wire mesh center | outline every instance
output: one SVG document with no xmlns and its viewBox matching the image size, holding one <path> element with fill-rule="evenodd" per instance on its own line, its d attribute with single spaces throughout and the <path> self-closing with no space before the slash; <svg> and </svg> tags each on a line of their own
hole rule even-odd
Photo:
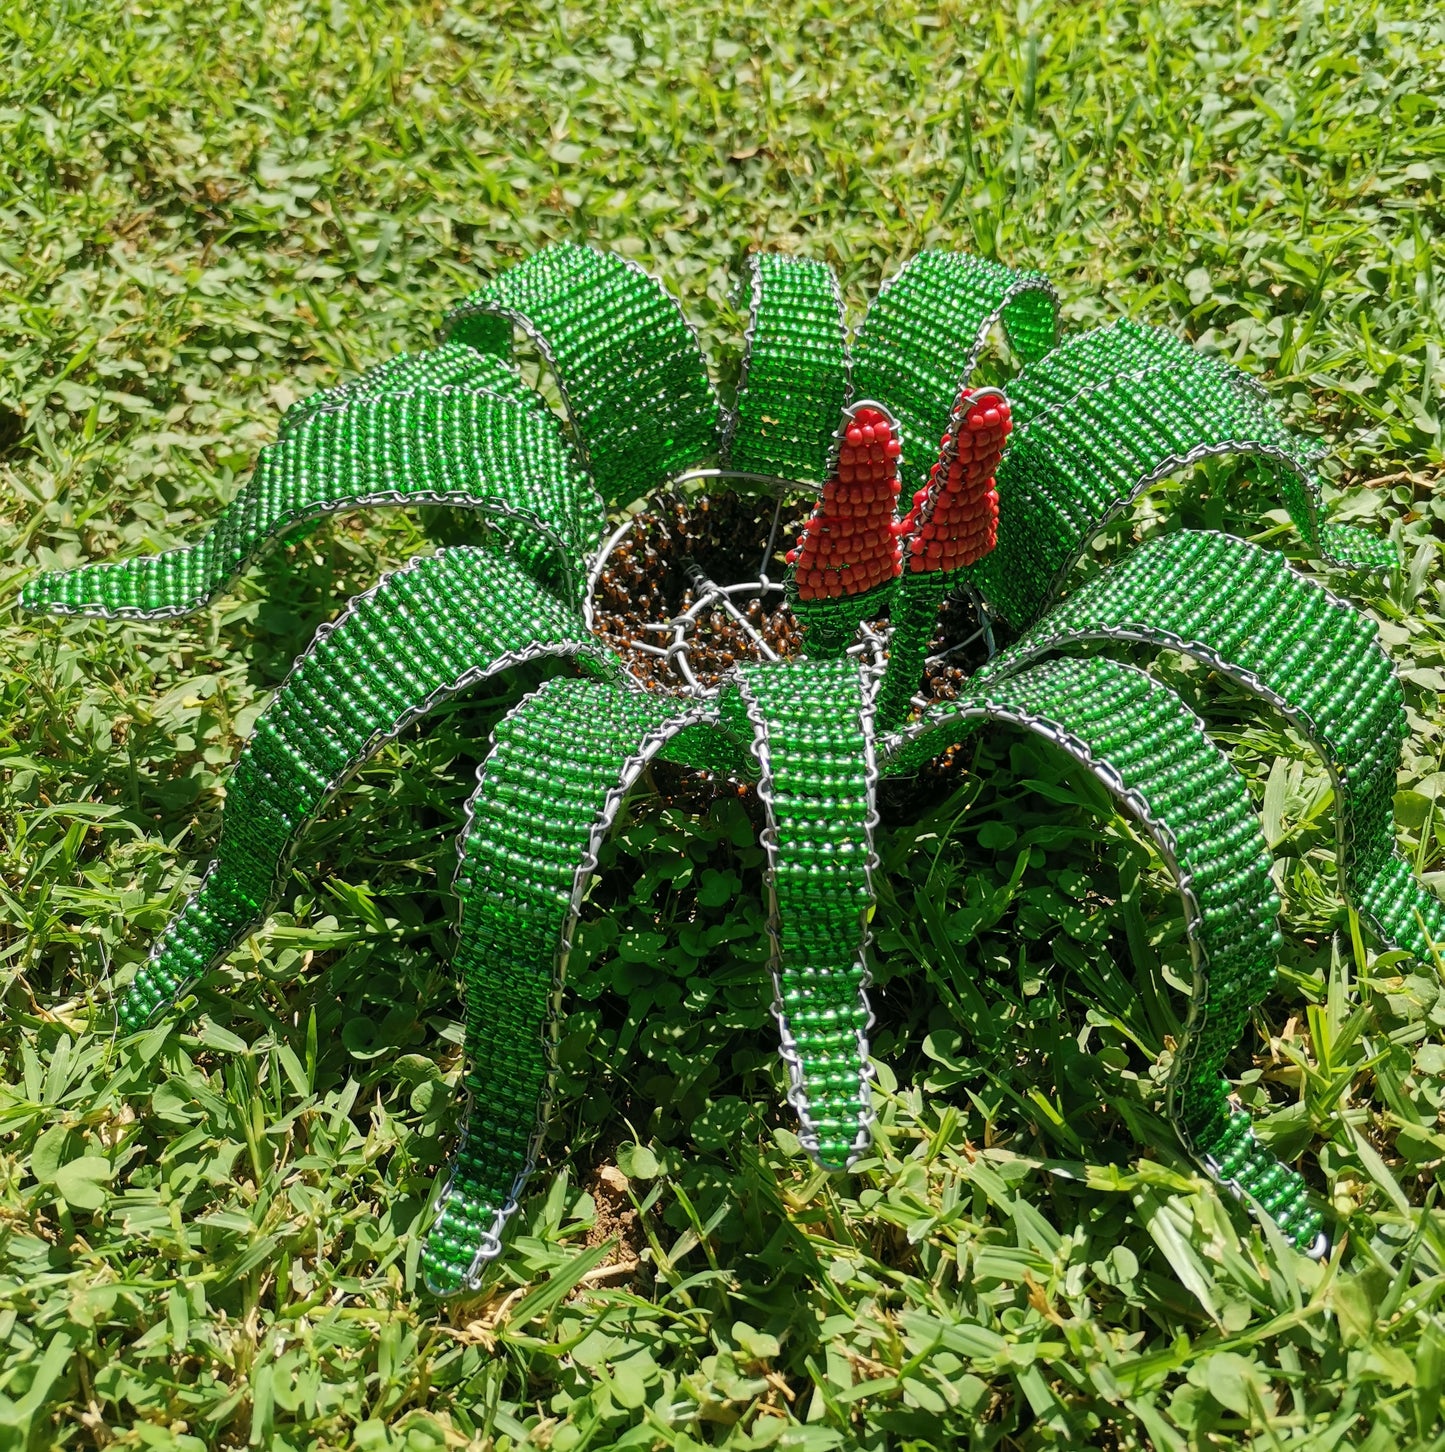
<svg viewBox="0 0 1445 1452">
<path fill-rule="evenodd" d="M 592 569 L 588 606 L 594 633 L 617 650 L 634 674 L 647 685 L 701 695 L 713 689 L 734 665 L 744 661 L 785 659 L 803 652 L 803 631 L 785 601 L 785 555 L 814 504 L 806 493 L 794 498 L 724 489 L 699 494 L 671 487 L 652 496 L 641 510 L 625 519 L 605 542 Z M 992 623 L 969 591 L 944 604 L 919 699 L 945 697 L 994 650 Z M 886 617 L 863 624 L 850 652 L 874 672 L 881 672 L 887 657 L 889 623 Z"/>
</svg>

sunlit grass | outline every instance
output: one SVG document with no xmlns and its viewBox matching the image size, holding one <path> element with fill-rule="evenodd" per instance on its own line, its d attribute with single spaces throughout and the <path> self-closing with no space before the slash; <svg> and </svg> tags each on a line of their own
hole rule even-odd
<svg viewBox="0 0 1445 1452">
<path fill-rule="evenodd" d="M 639 805 L 611 849 L 578 938 L 557 1115 L 518 1235 L 482 1297 L 439 1308 L 415 1277 L 424 1207 L 455 1124 L 460 1032 L 445 893 L 462 802 L 502 699 L 466 701 L 371 764 L 307 839 L 272 924 L 205 985 L 189 1018 L 118 1044 L 110 1005 L 214 846 L 227 764 L 289 662 L 344 599 L 429 541 L 417 516 L 341 520 L 259 568 L 197 620 L 136 626 L 7 620 L 0 665 L 0 1449 L 107 1446 L 696 1448 L 1401 1447 L 1443 1445 L 1445 1231 L 1433 1181 L 1445 1150 L 1445 973 L 1371 952 L 1335 895 L 1328 778 L 1301 738 L 1215 680 L 1163 661 L 1250 778 L 1274 842 L 1288 935 L 1279 988 L 1232 1067 L 1244 1098 L 1341 1218 L 1337 1258 L 1319 1267 L 1287 1252 L 1191 1169 L 1162 1116 L 1160 1080 L 1182 1009 L 1187 956 L 1175 900 L 1145 845 L 1049 753 L 1003 734 L 986 738 L 960 796 L 926 822 L 900 804 L 880 845 L 894 871 L 876 917 L 881 1115 L 877 1154 L 850 1178 L 815 1175 L 790 1135 L 767 1000 L 758 848 L 740 808 L 691 822 Z M 1407 567 L 1380 588 L 1331 579 L 1370 607 L 1404 678 L 1412 731 L 1396 806 L 1403 846 L 1432 882 L 1445 862 L 1445 490 L 1441 487 L 1445 314 L 1445 22 L 1425 3 L 1300 10 L 1199 4 L 961 5 L 615 3 L 587 8 L 99 3 L 65 10 L 10 0 L 0 12 L 0 596 L 10 601 L 31 570 L 176 544 L 217 511 L 295 396 L 429 338 L 442 310 L 485 274 L 558 237 L 626 249 L 678 292 L 726 379 L 742 323 L 729 296 L 747 249 L 778 246 L 832 261 L 856 313 L 896 263 L 922 246 L 964 247 L 1051 273 L 1072 327 L 1128 313 L 1178 329 L 1253 371 L 1332 447 L 1336 516 L 1396 534 Z M 1169 510 L 1301 553 L 1275 502 L 1214 471 L 1156 492 L 1111 540 Z M 692 887 L 709 870 L 736 878 L 731 900 L 699 907 Z"/>
</svg>

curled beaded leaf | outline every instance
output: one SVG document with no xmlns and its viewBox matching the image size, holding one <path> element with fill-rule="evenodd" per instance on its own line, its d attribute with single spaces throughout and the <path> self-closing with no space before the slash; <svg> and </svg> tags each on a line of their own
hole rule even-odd
<svg viewBox="0 0 1445 1452">
<path fill-rule="evenodd" d="M 708 719 L 710 712 L 620 684 L 559 677 L 522 702 L 498 728 L 468 808 L 454 885 L 462 910 L 455 964 L 467 985 L 465 1088 L 469 1104 L 460 1143 L 423 1257 L 423 1272 L 432 1289 L 447 1294 L 474 1285 L 481 1266 L 500 1251 L 500 1237 L 533 1165 L 553 1079 L 551 1027 L 578 910 L 600 846 L 629 789 L 654 755 L 683 731 Z M 538 772 L 538 760 L 552 763 L 551 771 Z"/>
<path fill-rule="evenodd" d="M 1077 660 L 1065 658 L 1007 673 L 977 691 L 926 712 L 919 722 L 885 743 L 886 771 L 903 770 L 935 753 L 983 720 L 1004 722 L 1043 736 L 1094 773 L 1153 836 L 1180 887 L 1195 966 L 1193 1005 L 1171 1078 L 1171 1112 L 1181 1136 L 1198 1155 L 1219 1159 L 1245 1146 L 1241 1185 L 1253 1195 L 1266 1172 L 1271 1186 L 1289 1186 L 1273 1218 L 1300 1249 L 1316 1249 L 1322 1222 L 1299 1176 L 1280 1165 L 1231 1112 L 1221 1065 L 1243 1034 L 1249 1010 L 1271 987 L 1280 940 L 1276 919 L 1280 905 L 1269 875 L 1269 858 L 1242 779 L 1202 731 L 1202 725 L 1174 694 L 1137 669 L 1103 658 Z"/>
<path fill-rule="evenodd" d="M 519 556 L 576 600 L 582 581 L 580 562 L 599 540 L 604 516 L 601 501 L 573 459 L 555 419 L 535 398 L 519 399 L 520 380 L 504 394 L 462 384 L 437 385 L 413 376 L 425 370 L 384 365 L 384 378 L 374 386 L 337 389 L 335 401 L 309 408 L 262 453 L 251 479 L 198 543 L 149 557 L 42 574 L 26 584 L 20 601 L 26 608 L 60 614 L 152 619 L 194 613 L 284 535 L 327 515 L 371 506 L 442 505 L 476 511 L 511 541 Z"/>
<path fill-rule="evenodd" d="M 576 658 L 599 673 L 616 673 L 610 653 L 589 637 L 574 614 L 539 587 L 509 555 L 465 546 L 415 560 L 355 600 L 335 623 L 323 627 L 264 710 L 228 781 L 220 843 L 199 888 L 169 925 L 118 1007 L 123 1027 L 138 1029 L 233 949 L 239 940 L 263 922 L 282 867 L 305 827 L 347 777 L 382 745 L 447 698 L 525 661 L 547 656 Z M 485 596 L 489 608 L 478 612 L 474 601 Z"/>
<path fill-rule="evenodd" d="M 799 1114 L 802 1147 L 820 1164 L 831 1169 L 847 1168 L 866 1149 L 872 1117 L 866 1034 L 873 1018 L 867 1000 L 867 919 L 872 900 L 874 797 L 876 779 L 871 702 L 859 665 L 843 658 L 817 662 L 780 662 L 739 668 L 736 689 L 745 711 L 768 824 L 762 840 L 767 851 L 775 1006 L 789 1079 L 789 1100 Z"/>
<path fill-rule="evenodd" d="M 881 289 L 858 332 L 852 352 L 852 379 L 857 395 L 882 400 L 900 421 L 903 445 L 902 479 L 909 494 L 923 486 L 961 390 L 969 383 L 994 323 L 1000 320 L 1019 358 L 1030 362 L 1045 355 L 1057 338 L 1057 298 L 1041 272 L 1018 272 L 999 263 L 962 253 L 926 251 L 909 260 Z"/>
<path fill-rule="evenodd" d="M 822 481 L 828 473 L 837 416 L 846 403 L 848 384 L 843 304 L 833 273 L 824 263 L 757 253 L 749 259 L 750 313 L 735 408 L 730 415 L 721 453 L 723 463 L 730 469 L 792 480 Z"/>
<path fill-rule="evenodd" d="M 1258 475 L 1282 499 L 1302 537 L 1326 560 L 1388 570 L 1398 562 L 1393 546 L 1361 531 L 1325 524 L 1320 516 L 1319 445 L 1285 428 L 1258 387 L 1235 369 L 1197 352 L 1169 333 L 1127 322 L 1068 338 L 1053 352 L 1025 367 L 1009 390 L 1017 430 L 998 471 L 999 547 L 976 567 L 975 582 L 1001 613 L 1019 626 L 1032 622 L 1062 590 L 1073 566 L 1093 536 L 1148 486 L 1206 457 L 1228 455 L 1248 457 Z"/>
<path fill-rule="evenodd" d="M 590 248 L 563 244 L 546 249 L 477 290 L 447 316 L 447 336 L 487 352 L 508 353 L 512 325 L 524 330 L 551 364 L 573 425 L 577 445 L 597 489 L 607 503 L 626 503 L 717 449 L 721 413 L 695 337 L 675 302 L 635 264 Z"/>
<path fill-rule="evenodd" d="M 1193 655 L 1235 680 L 1295 722 L 1319 752 L 1335 783 L 1339 812 L 1341 885 L 1385 944 L 1406 949 L 1429 962 L 1433 947 L 1445 944 L 1445 907 L 1411 873 L 1393 839 L 1394 788 L 1406 731 L 1402 692 L 1371 620 L 1309 579 L 1296 574 L 1279 555 L 1222 534 L 1187 531 L 1150 542 L 1076 591 L 1012 649 L 985 668 L 984 678 L 1004 675 L 1024 663 L 1089 642 L 1126 642 L 1165 647 Z"/>
</svg>

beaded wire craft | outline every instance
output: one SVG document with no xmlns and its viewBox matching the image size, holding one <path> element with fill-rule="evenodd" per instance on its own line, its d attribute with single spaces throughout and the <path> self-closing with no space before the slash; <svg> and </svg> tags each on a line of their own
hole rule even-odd
<svg viewBox="0 0 1445 1452">
<path fill-rule="evenodd" d="M 756 783 L 764 810 L 775 1013 L 802 1145 L 821 1166 L 847 1169 L 870 1144 L 868 924 L 875 888 L 875 792 L 880 776 L 910 772 L 990 721 L 1038 734 L 1096 776 L 1148 833 L 1178 882 L 1194 962 L 1192 1005 L 1170 1076 L 1170 1112 L 1181 1139 L 1207 1171 L 1312 1256 L 1329 1246 L 1303 1180 L 1261 1145 L 1220 1071 L 1273 980 L 1280 939 L 1269 857 L 1243 780 L 1171 689 L 1108 651 L 1121 642 L 1184 651 L 1284 712 L 1325 759 L 1336 786 L 1342 891 L 1383 943 L 1428 959 L 1445 939 L 1445 909 L 1416 879 L 1395 845 L 1391 802 L 1405 722 L 1401 690 L 1371 621 L 1274 555 L 1223 533 L 1180 531 L 1150 541 L 1069 593 L 1070 570 L 1097 531 L 1148 485 L 1209 455 L 1248 455 L 1317 557 L 1361 568 L 1391 568 L 1389 544 L 1321 520 L 1317 446 L 1285 428 L 1258 384 L 1168 333 L 1127 321 L 1057 340 L 1057 299 L 1046 278 L 959 253 L 920 253 L 885 285 L 849 344 L 835 277 L 820 263 L 766 254 L 750 259 L 751 315 L 735 408 L 721 409 L 695 337 L 670 297 L 635 265 L 586 247 L 550 247 L 478 289 L 447 317 L 441 344 L 295 404 L 247 484 L 198 543 L 151 557 L 38 574 L 21 597 L 31 611 L 150 620 L 196 612 L 268 546 L 308 520 L 363 505 L 439 504 L 477 511 L 490 528 L 484 544 L 441 549 L 384 577 L 318 633 L 260 717 L 231 774 L 215 859 L 120 1001 L 119 1022 L 134 1030 L 165 1010 L 264 919 L 287 853 L 329 796 L 380 746 L 443 699 L 519 663 L 554 656 L 572 665 L 523 698 L 497 728 L 459 837 L 457 965 L 466 1003 L 467 1111 L 422 1260 L 427 1284 L 443 1295 L 477 1287 L 535 1164 L 550 1090 L 552 1041 L 572 930 L 601 844 L 628 792 L 654 757 Z M 630 521 L 602 543 L 607 512 L 698 477 L 817 498 L 778 582 L 774 526 L 757 582 L 724 588 L 696 571 L 696 601 L 649 649 L 675 688 L 643 682 L 593 627 L 593 593 Z M 946 700 L 917 695 L 939 609 L 962 588 L 1018 635 Z M 708 686 L 691 666 L 688 634 L 703 610 L 730 613 L 753 654 Z M 737 606 L 737 588 L 787 596 L 806 649 L 780 658 Z M 971 386 L 981 348 L 998 321 L 1022 367 L 1004 391 Z M 520 329 L 556 375 L 565 422 L 526 383 L 511 358 Z"/>
</svg>

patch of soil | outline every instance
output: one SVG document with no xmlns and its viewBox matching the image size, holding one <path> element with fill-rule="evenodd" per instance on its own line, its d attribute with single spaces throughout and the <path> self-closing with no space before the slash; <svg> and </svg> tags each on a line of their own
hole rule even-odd
<svg viewBox="0 0 1445 1452">
<path fill-rule="evenodd" d="M 589 1284 L 615 1284 L 632 1279 L 641 1268 L 641 1252 L 646 1243 L 637 1211 L 633 1207 L 628 1191 L 628 1180 L 614 1164 L 602 1163 L 594 1167 L 583 1183 L 583 1188 L 592 1196 L 596 1209 L 596 1218 L 587 1236 L 586 1245 L 590 1248 L 614 1239 L 617 1243 L 608 1258 L 589 1275 Z"/>
</svg>

